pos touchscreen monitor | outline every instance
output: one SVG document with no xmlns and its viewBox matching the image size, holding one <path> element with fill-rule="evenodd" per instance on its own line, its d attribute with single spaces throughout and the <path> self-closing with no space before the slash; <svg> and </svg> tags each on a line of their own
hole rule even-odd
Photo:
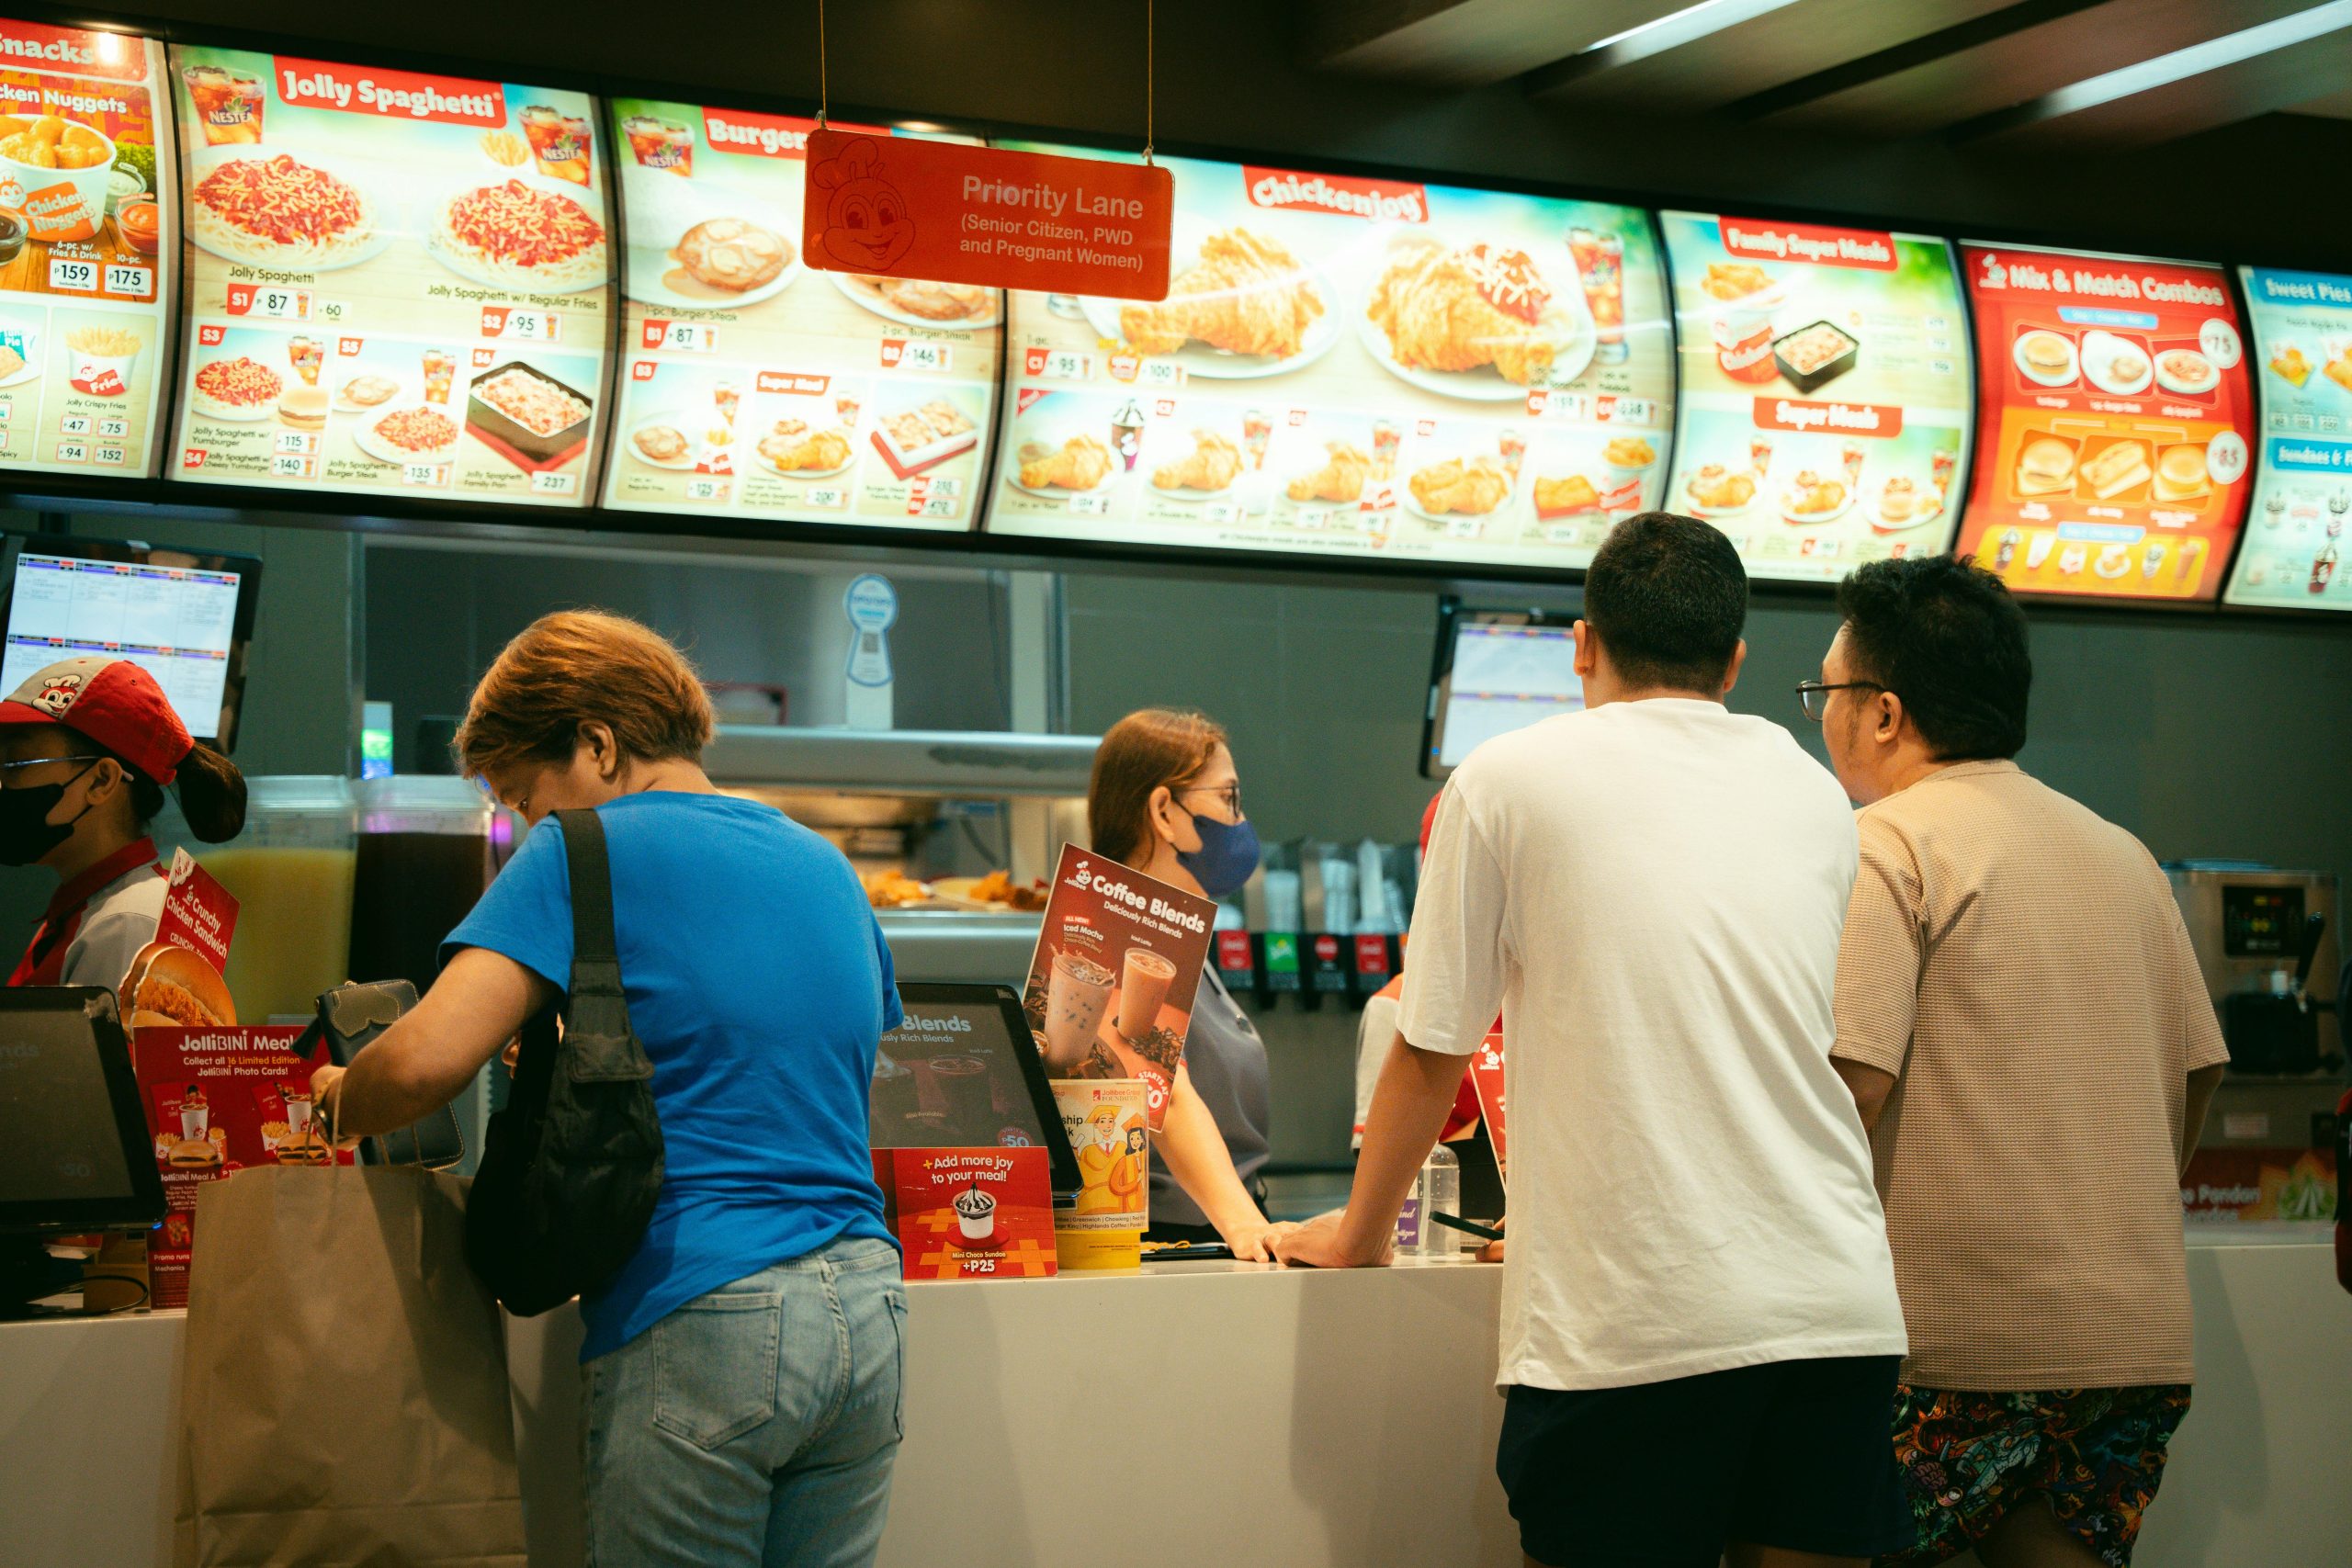
<svg viewBox="0 0 2352 1568">
<path fill-rule="evenodd" d="M 161 1221 L 166 1210 L 163 1187 L 114 995 L 103 987 L 27 987 L 0 989 L 0 1235 L 80 1233 L 148 1227 Z"/>
<path fill-rule="evenodd" d="M 82 655 L 130 659 L 152 673 L 193 738 L 228 752 L 235 739 L 262 564 L 258 557 L 156 547 L 141 542 L 33 535 L 9 538 L 5 557 L 6 632 L 0 649 L 0 696 L 48 665 Z"/>
<path fill-rule="evenodd" d="M 1082 1185 L 1079 1168 L 1017 992 L 1005 985 L 907 983 L 899 986 L 904 1018 L 899 1028 L 882 1037 L 871 1089 L 868 1132 L 874 1148 L 992 1147 L 1040 1146 L 1047 1153 L 1054 1191 L 1072 1194 Z"/>
<path fill-rule="evenodd" d="M 1574 669 L 1573 609 L 1468 609 L 1451 597 L 1441 601 L 1439 634 L 1424 723 L 1420 772 L 1425 777 L 1442 781 L 1482 741 L 1559 714 L 1579 712 L 1585 705 L 1581 682 Z"/>
</svg>

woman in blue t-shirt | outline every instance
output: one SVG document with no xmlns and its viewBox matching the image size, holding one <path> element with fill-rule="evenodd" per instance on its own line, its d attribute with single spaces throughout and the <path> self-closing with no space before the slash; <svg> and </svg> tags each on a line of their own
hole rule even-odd
<svg viewBox="0 0 2352 1568">
<path fill-rule="evenodd" d="M 719 795 L 699 765 L 712 715 L 695 671 L 670 643 L 633 621 L 598 613 L 546 615 L 510 643 L 481 681 L 457 739 L 462 763 L 536 829 L 446 946 L 444 972 L 413 1010 L 342 1071 L 321 1068 L 313 1093 L 345 1137 L 394 1130 L 447 1103 L 569 980 L 572 942 L 568 863 L 554 810 L 594 807 L 608 838 L 617 949 L 631 1022 L 651 1061 L 667 1168 L 646 1236 L 615 1278 L 582 1300 L 587 1555 L 603 1566 L 727 1562 L 855 1563 L 870 1561 L 881 1533 L 899 1428 L 904 1289 L 869 1158 L 866 1104 L 878 1039 L 901 1018 L 890 958 L 854 872 L 830 843 L 769 807 Z"/>
</svg>

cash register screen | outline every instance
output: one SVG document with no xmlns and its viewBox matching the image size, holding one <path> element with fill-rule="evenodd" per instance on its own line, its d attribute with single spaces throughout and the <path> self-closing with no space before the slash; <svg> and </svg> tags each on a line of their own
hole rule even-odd
<svg viewBox="0 0 2352 1568">
<path fill-rule="evenodd" d="M 1545 612 L 1465 610 L 1450 603 L 1442 609 L 1440 643 L 1425 726 L 1422 773 L 1442 780 L 1483 741 L 1558 714 L 1580 711 L 1585 705 L 1580 678 L 1574 671 L 1573 614 Z"/>
<path fill-rule="evenodd" d="M 897 1148 L 1038 1146 L 1046 1149 L 1057 1190 L 1076 1190 L 1078 1172 L 1041 1061 L 1014 990 L 998 986 L 909 983 L 899 987 L 905 1022 L 881 1039 L 871 1090 L 868 1134 L 876 1149 Z"/>
<path fill-rule="evenodd" d="M 88 1019 L 71 992 L 17 991 L 0 1012 L 0 1228 L 63 1214 L 87 1214 L 139 1197 L 125 1145 L 131 1138 L 143 1150 L 148 1141 L 143 1122 L 124 1130 L 122 1109 Z M 46 996 L 61 997 L 70 1005 L 40 1006 Z"/>
</svg>

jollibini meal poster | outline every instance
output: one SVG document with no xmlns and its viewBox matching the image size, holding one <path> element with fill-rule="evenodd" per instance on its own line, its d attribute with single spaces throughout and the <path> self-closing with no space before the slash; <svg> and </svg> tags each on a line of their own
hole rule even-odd
<svg viewBox="0 0 2352 1568">
<path fill-rule="evenodd" d="M 175 480 L 566 507 L 592 502 L 615 261 L 598 126 L 586 94 L 205 47 L 172 50 L 191 249 L 178 437 L 165 472 Z"/>
<path fill-rule="evenodd" d="M 1069 1079 L 1142 1079 L 1149 1128 L 1160 1127 L 1184 1053 L 1195 993 L 1206 958 L 1216 908 L 1214 901 L 1168 886 L 1101 855 L 1066 845 L 1056 871 L 1024 992 L 1027 1020 L 1051 1077 Z"/>
<path fill-rule="evenodd" d="M 808 269 L 798 251 L 812 120 L 717 107 L 617 98 L 609 107 L 626 233 L 619 423 L 604 502 L 613 508 L 933 530 L 970 528 L 993 411 L 1004 297 L 995 288 Z"/>
<path fill-rule="evenodd" d="M 1176 204 L 1170 295 L 1159 303 L 1012 291 L 1003 446 L 984 525 L 990 532 L 1104 543 L 1572 569 L 1586 565 L 1615 520 L 1659 503 L 1672 412 L 1672 354 L 1658 250 L 1647 214 L 1634 208 L 1406 180 L 1170 158 Z"/>
</svg>

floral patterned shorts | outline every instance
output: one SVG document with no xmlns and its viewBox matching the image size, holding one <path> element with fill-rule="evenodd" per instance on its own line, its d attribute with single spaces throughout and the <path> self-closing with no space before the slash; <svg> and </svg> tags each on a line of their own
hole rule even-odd
<svg viewBox="0 0 2352 1568">
<path fill-rule="evenodd" d="M 2157 1492 L 2170 1438 L 2189 1407 L 2191 1390 L 2186 1383 L 2022 1393 L 1990 1393 L 1897 1387 L 1894 1438 L 1918 1534 L 1911 1550 L 1879 1561 L 1894 1568 L 1923 1568 L 1958 1555 L 1988 1534 L 2010 1509 L 2024 1502 L 2045 1502 L 2064 1528 L 2112 1568 L 2127 1568 L 2145 1509 Z"/>
</svg>

